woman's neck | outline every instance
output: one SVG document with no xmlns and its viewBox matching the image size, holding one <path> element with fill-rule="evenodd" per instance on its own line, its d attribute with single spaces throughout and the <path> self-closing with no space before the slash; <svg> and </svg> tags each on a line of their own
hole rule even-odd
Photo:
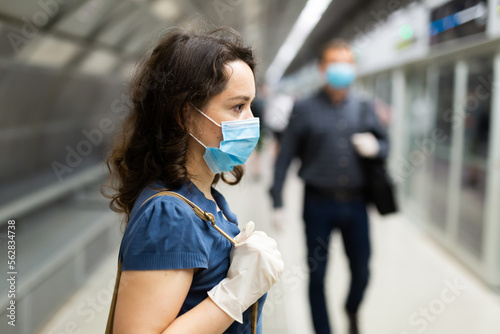
<svg viewBox="0 0 500 334">
<path fill-rule="evenodd" d="M 188 154 L 186 164 L 188 175 L 190 175 L 191 181 L 205 196 L 207 199 L 214 200 L 211 191 L 211 186 L 213 182 L 215 176 L 213 172 L 211 172 L 202 156 L 193 152 L 193 154 Z"/>
</svg>

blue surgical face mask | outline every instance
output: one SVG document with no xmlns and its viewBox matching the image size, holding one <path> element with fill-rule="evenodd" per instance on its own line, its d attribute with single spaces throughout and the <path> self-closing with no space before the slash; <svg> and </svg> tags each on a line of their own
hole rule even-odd
<svg viewBox="0 0 500 334">
<path fill-rule="evenodd" d="M 352 84 L 356 77 L 356 73 L 354 65 L 349 63 L 333 63 L 327 66 L 325 76 L 326 74 L 326 80 L 331 87 L 337 89 L 343 89 L 347 88 Z"/>
<path fill-rule="evenodd" d="M 244 164 L 256 146 L 260 136 L 260 127 L 259 118 L 251 118 L 246 120 L 230 121 L 224 121 L 218 124 L 199 109 L 193 106 L 197 110 L 204 116 L 216 125 L 222 128 L 223 139 L 220 144 L 220 148 L 208 147 L 204 144 L 190 132 L 191 136 L 206 149 L 203 157 L 211 171 L 216 174 L 219 173 L 232 171 L 235 166 Z"/>
</svg>

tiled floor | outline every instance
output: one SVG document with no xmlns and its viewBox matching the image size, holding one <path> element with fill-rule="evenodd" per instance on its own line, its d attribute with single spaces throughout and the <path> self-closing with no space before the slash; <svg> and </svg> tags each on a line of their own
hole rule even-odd
<svg viewBox="0 0 500 334">
<path fill-rule="evenodd" d="M 500 296 L 487 287 L 441 248 L 411 222 L 400 215 L 382 219 L 372 212 L 371 230 L 373 254 L 371 263 L 372 277 L 361 312 L 362 329 L 364 334 L 500 334 Z M 286 214 L 286 226 L 283 232 L 277 234 L 270 225 L 271 209 L 267 192 L 270 177 L 268 172 L 263 175 L 260 182 L 248 180 L 235 187 L 220 186 L 238 217 L 241 224 L 253 219 L 256 226 L 276 238 L 287 266 L 282 279 L 271 291 L 265 308 L 264 321 L 265 334 L 306 334 L 313 333 L 308 307 L 307 292 L 307 272 L 305 260 L 305 245 L 301 215 L 302 188 L 292 169 L 285 188 Z M 114 281 L 116 257 L 115 253 L 110 255 L 88 283 L 67 303 L 44 329 L 40 334 L 81 333 L 103 333 L 105 326 L 111 289 Z M 330 249 L 331 256 L 327 277 L 327 289 L 330 317 L 336 333 L 346 334 L 346 324 L 342 310 L 343 300 L 347 291 L 349 273 L 340 238 L 335 234 Z"/>
</svg>

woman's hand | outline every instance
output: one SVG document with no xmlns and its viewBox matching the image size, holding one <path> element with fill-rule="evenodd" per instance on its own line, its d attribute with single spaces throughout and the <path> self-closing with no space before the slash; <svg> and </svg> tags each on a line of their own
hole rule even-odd
<svg viewBox="0 0 500 334">
<path fill-rule="evenodd" d="M 241 233 L 234 238 L 237 243 L 231 252 L 231 264 L 226 278 L 208 292 L 209 297 L 225 312 L 235 320 L 242 323 L 242 313 L 254 303 L 278 281 L 284 269 L 284 265 L 276 242 L 261 231 L 253 231 L 254 227 L 254 222 L 249 222 L 243 229 Z"/>
</svg>

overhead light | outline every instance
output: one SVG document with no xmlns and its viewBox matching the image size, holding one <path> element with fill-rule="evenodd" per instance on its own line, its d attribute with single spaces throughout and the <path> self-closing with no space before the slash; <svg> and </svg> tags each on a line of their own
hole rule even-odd
<svg viewBox="0 0 500 334">
<path fill-rule="evenodd" d="M 333 0 L 308 0 L 306 4 L 285 41 L 280 48 L 276 56 L 266 72 L 266 80 L 271 85 L 277 84 L 282 77 L 288 67 L 293 60 L 311 32 L 317 24 L 332 1 Z"/>
<path fill-rule="evenodd" d="M 17 56 L 18 59 L 25 61 L 29 64 L 55 68 L 63 67 L 81 51 L 81 47 L 75 43 L 48 35 L 37 39 L 35 43 L 32 43 L 22 50 Z"/>
<path fill-rule="evenodd" d="M 113 54 L 107 51 L 101 50 L 96 50 L 89 55 L 81 64 L 79 70 L 82 73 L 93 75 L 105 75 L 110 73 L 118 63 L 117 57 Z"/>
<path fill-rule="evenodd" d="M 173 21 L 177 20 L 180 15 L 181 15 L 181 11 L 177 3 L 172 0 L 156 0 L 151 5 L 151 10 L 152 14 L 159 18 L 161 20 Z"/>
</svg>

